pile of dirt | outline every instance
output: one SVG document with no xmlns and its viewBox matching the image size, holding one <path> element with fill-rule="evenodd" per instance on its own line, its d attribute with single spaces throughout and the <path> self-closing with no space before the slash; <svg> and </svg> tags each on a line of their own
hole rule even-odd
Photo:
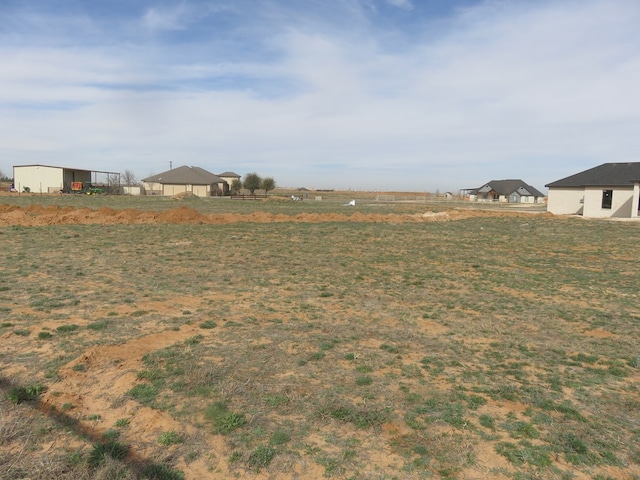
<svg viewBox="0 0 640 480">
<path fill-rule="evenodd" d="M 171 197 L 172 200 L 183 201 L 185 200 L 190 201 L 196 201 L 200 200 L 200 197 L 190 192 L 181 192 Z"/>
<path fill-rule="evenodd" d="M 356 211 L 351 213 L 300 213 L 292 215 L 257 212 L 249 214 L 203 214 L 190 207 L 184 206 L 162 212 L 144 211 L 130 209 L 120 210 L 104 207 L 99 209 L 47 206 L 35 205 L 26 207 L 4 204 L 0 206 L 0 226 L 13 226 L 79 225 L 94 224 L 108 225 L 131 224 L 223 224 L 247 222 L 252 223 L 283 223 L 287 222 L 300 223 L 347 222 L 372 223 L 412 223 L 449 221 L 475 217 L 508 216 L 527 216 L 531 214 L 520 212 L 503 212 L 455 209 L 445 212 L 433 212 L 397 214 L 373 214 Z"/>
</svg>

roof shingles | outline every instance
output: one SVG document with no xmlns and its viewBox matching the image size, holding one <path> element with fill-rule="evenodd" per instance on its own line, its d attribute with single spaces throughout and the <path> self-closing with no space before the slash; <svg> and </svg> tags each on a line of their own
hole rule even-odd
<svg viewBox="0 0 640 480">
<path fill-rule="evenodd" d="M 633 182 L 640 181 L 640 162 L 629 162 L 625 163 L 606 163 L 545 185 L 549 188 L 576 188 L 592 186 L 627 187 L 632 186 Z"/>
<path fill-rule="evenodd" d="M 199 167 L 186 166 L 182 166 L 177 168 L 143 179 L 144 182 L 151 183 L 169 184 L 184 185 L 188 184 L 195 185 L 209 185 L 213 184 L 226 183 L 225 180 L 218 176 Z"/>
<path fill-rule="evenodd" d="M 519 195 L 526 196 L 531 196 L 541 198 L 546 196 L 543 193 L 519 179 L 509 179 L 505 180 L 493 180 L 479 188 L 474 190 L 474 194 L 481 191 L 488 191 L 493 190 L 498 194 L 505 197 L 510 196 L 513 192 L 518 192 Z"/>
</svg>

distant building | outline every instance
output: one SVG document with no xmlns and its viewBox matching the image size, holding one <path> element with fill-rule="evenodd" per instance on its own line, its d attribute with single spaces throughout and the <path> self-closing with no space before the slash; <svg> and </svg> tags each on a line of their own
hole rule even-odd
<svg viewBox="0 0 640 480">
<path fill-rule="evenodd" d="M 108 187 L 111 182 L 117 187 L 119 183 L 120 174 L 116 172 L 108 172 L 65 167 L 36 164 L 32 165 L 18 165 L 13 167 L 14 188 L 19 192 L 28 191 L 36 193 L 51 193 L 68 192 L 72 191 L 72 186 L 79 183 L 86 184 L 99 184 L 98 175 L 105 181 L 100 184 Z"/>
<path fill-rule="evenodd" d="M 544 201 L 545 194 L 519 179 L 509 179 L 505 180 L 493 180 L 478 188 L 470 189 L 466 190 L 467 194 L 471 200 L 482 201 L 492 201 L 514 203 L 539 203 Z"/>
<path fill-rule="evenodd" d="M 217 175 L 220 177 L 228 183 L 228 184 L 230 188 L 231 186 L 235 180 L 240 180 L 241 176 L 233 172 L 224 172 Z"/>
<path fill-rule="evenodd" d="M 230 182 L 221 176 L 212 173 L 199 167 L 187 166 L 183 166 L 146 178 L 142 180 L 144 188 L 147 194 L 151 194 L 171 196 L 181 193 L 191 193 L 200 197 L 220 196 L 228 194 L 230 189 Z M 241 178 L 231 172 L 227 172 L 228 178 Z"/>
<path fill-rule="evenodd" d="M 555 214 L 575 214 L 595 218 L 633 218 L 639 216 L 640 204 L 640 162 L 633 163 L 606 163 L 548 184 L 549 193 L 548 200 L 548 211 Z"/>
</svg>

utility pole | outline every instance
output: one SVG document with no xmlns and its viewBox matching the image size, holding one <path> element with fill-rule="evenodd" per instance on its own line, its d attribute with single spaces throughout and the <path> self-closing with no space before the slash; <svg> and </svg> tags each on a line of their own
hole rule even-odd
<svg viewBox="0 0 640 480">
<path fill-rule="evenodd" d="M 168 162 L 170 163 L 170 170 L 172 170 L 172 161 Z"/>
</svg>

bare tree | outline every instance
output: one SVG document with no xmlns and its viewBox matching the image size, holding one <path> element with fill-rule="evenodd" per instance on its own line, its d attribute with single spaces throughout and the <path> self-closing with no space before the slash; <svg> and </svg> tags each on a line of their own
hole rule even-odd
<svg viewBox="0 0 640 480">
<path fill-rule="evenodd" d="M 120 185 L 121 175 L 119 174 L 108 174 L 107 180 L 108 182 L 109 189 L 109 193 L 116 194 L 120 194 Z"/>
<path fill-rule="evenodd" d="M 126 169 L 124 172 L 121 176 L 122 184 L 125 186 L 132 186 L 137 184 L 138 182 L 137 178 L 134 173 L 130 170 Z"/>
</svg>

